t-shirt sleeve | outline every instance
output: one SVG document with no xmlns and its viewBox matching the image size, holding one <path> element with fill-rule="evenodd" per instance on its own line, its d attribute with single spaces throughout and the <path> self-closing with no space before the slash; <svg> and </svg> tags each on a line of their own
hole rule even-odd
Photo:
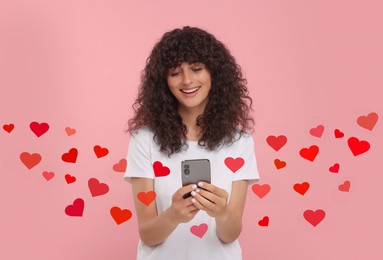
<svg viewBox="0 0 383 260">
<path fill-rule="evenodd" d="M 241 148 L 242 150 L 241 157 L 244 161 L 244 163 L 242 167 L 234 174 L 234 180 L 232 181 L 245 180 L 249 180 L 249 184 L 252 184 L 258 181 L 260 177 L 259 176 L 255 154 L 253 137 L 250 135 L 245 135 L 241 137 L 241 138 L 245 139 L 241 143 Z"/>
<path fill-rule="evenodd" d="M 151 161 L 151 146 L 152 138 L 150 134 L 145 130 L 141 129 L 134 133 L 130 138 L 128 149 L 127 160 L 127 166 L 126 171 L 124 175 L 124 179 L 130 183 L 132 177 L 137 177 L 154 179 L 154 173 Z"/>
</svg>

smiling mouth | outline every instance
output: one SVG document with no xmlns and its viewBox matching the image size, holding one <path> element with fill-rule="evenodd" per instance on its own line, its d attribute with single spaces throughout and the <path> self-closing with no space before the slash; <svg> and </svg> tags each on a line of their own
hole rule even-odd
<svg viewBox="0 0 383 260">
<path fill-rule="evenodd" d="M 180 91 L 186 94 L 189 94 L 194 93 L 199 90 L 200 87 L 195 87 L 197 88 L 185 89 L 181 89 Z"/>
</svg>

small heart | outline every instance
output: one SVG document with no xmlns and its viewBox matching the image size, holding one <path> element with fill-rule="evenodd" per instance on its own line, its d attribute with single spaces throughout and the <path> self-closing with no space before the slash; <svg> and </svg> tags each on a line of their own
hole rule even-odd
<svg viewBox="0 0 383 260">
<path fill-rule="evenodd" d="M 336 162 L 333 166 L 329 167 L 329 171 L 333 173 L 338 173 L 340 168 L 340 165 L 337 163 Z"/>
<path fill-rule="evenodd" d="M 66 132 L 68 136 L 74 135 L 76 133 L 76 129 L 68 127 L 65 128 L 65 132 Z"/>
<path fill-rule="evenodd" d="M 262 198 L 270 192 L 271 188 L 272 187 L 268 184 L 259 185 L 261 184 L 259 184 L 255 184 L 252 186 L 252 190 L 259 198 L 263 199 Z"/>
<path fill-rule="evenodd" d="M 68 153 L 64 153 L 62 156 L 62 160 L 65 162 L 72 163 L 76 163 L 77 158 L 78 154 L 78 150 L 75 148 L 71 148 Z"/>
<path fill-rule="evenodd" d="M 274 162 L 275 165 L 278 170 L 285 167 L 286 166 L 286 162 L 284 161 L 278 160 L 280 159 L 275 159 Z"/>
<path fill-rule="evenodd" d="M 132 216 L 132 212 L 128 209 L 122 209 L 116 206 L 115 206 L 110 209 L 110 213 L 115 222 L 119 225 L 129 220 Z"/>
<path fill-rule="evenodd" d="M 68 184 L 72 183 L 76 181 L 76 177 L 69 175 L 71 174 L 66 174 L 65 177 L 65 179 L 67 183 Z"/>
<path fill-rule="evenodd" d="M 344 133 L 339 130 L 340 129 L 335 129 L 334 132 L 335 138 L 340 138 L 344 137 Z"/>
<path fill-rule="evenodd" d="M 154 191 L 150 191 L 148 192 L 139 192 L 137 195 L 138 200 L 140 201 L 147 206 L 148 206 L 154 201 L 156 197 L 156 193 Z"/>
<path fill-rule="evenodd" d="M 73 203 L 72 205 L 68 205 L 65 209 L 65 213 L 69 216 L 82 217 L 84 209 L 84 203 L 83 199 L 79 198 L 77 198 Z"/>
<path fill-rule="evenodd" d="M 153 164 L 153 169 L 156 177 L 162 177 L 166 176 L 170 174 L 170 169 L 168 167 L 164 166 L 163 165 L 161 162 L 157 161 L 156 160 Z"/>
<path fill-rule="evenodd" d="M 287 140 L 286 136 L 282 135 L 279 135 L 278 137 L 271 135 L 269 136 L 268 136 L 266 140 L 270 147 L 271 147 L 276 151 L 280 150 L 285 144 L 286 144 Z"/>
<path fill-rule="evenodd" d="M 116 172 L 125 172 L 127 167 L 127 160 L 125 159 L 121 159 L 118 163 L 114 164 L 113 169 Z"/>
<path fill-rule="evenodd" d="M 101 146 L 97 145 L 95 146 L 94 147 L 94 151 L 98 159 L 99 158 L 106 156 L 109 152 L 107 148 L 102 148 Z"/>
<path fill-rule="evenodd" d="M 41 123 L 36 122 L 32 122 L 30 125 L 30 128 L 34 134 L 38 137 L 42 136 L 44 134 L 48 131 L 49 127 L 50 126 L 46 123 L 45 122 Z"/>
<path fill-rule="evenodd" d="M 54 172 L 52 172 L 44 171 L 42 174 L 44 178 L 48 181 L 52 179 L 55 175 Z"/>
<path fill-rule="evenodd" d="M 295 191 L 303 196 L 307 191 L 309 189 L 310 185 L 308 182 L 302 182 L 304 183 L 299 184 L 301 183 L 296 183 L 293 187 L 293 188 Z"/>
<path fill-rule="evenodd" d="M 324 213 L 326 212 L 321 209 L 319 209 L 315 211 L 311 210 L 307 210 L 303 212 L 304 217 L 309 223 L 315 227 L 323 220 L 326 214 Z"/>
<path fill-rule="evenodd" d="M 261 226 L 267 227 L 269 224 L 269 218 L 270 217 L 267 216 L 263 217 L 263 219 L 258 221 L 258 225 Z"/>
<path fill-rule="evenodd" d="M 239 157 L 234 159 L 235 158 L 229 157 L 227 157 L 224 161 L 225 165 L 234 173 L 238 170 L 243 166 L 245 162 L 243 158 Z"/>
<path fill-rule="evenodd" d="M 319 151 L 319 147 L 315 145 L 313 145 L 308 148 L 304 148 L 300 150 L 300 154 L 303 158 L 313 162 L 317 155 Z"/>
<path fill-rule="evenodd" d="M 377 122 L 378 118 L 378 114 L 374 112 L 370 113 L 366 116 L 362 116 L 358 117 L 357 121 L 358 125 L 362 127 L 371 131 L 372 131 Z"/>
<path fill-rule="evenodd" d="M 203 223 L 198 226 L 197 225 L 193 225 L 190 229 L 191 233 L 198 237 L 203 238 L 203 237 L 207 231 L 208 229 L 208 225 L 204 223 Z"/>
<path fill-rule="evenodd" d="M 354 156 L 357 156 L 368 151 L 370 147 L 370 144 L 366 141 L 363 140 L 359 141 L 359 139 L 355 137 L 350 137 L 348 140 L 348 145 L 350 149 Z"/>
<path fill-rule="evenodd" d="M 12 132 L 14 128 L 14 124 L 5 124 L 4 123 L 3 128 L 6 132 L 11 133 Z"/>
<path fill-rule="evenodd" d="M 29 169 L 31 169 L 41 162 L 42 158 L 40 154 L 36 153 L 31 154 L 27 152 L 24 152 L 20 154 L 20 159 L 25 166 Z"/>
<path fill-rule="evenodd" d="M 324 127 L 323 125 L 319 125 L 315 128 L 311 128 L 309 132 L 310 132 L 311 135 L 316 137 L 321 138 L 322 135 L 324 131 Z"/>
<path fill-rule="evenodd" d="M 92 178 L 88 180 L 88 186 L 91 193 L 92 197 L 94 197 L 106 194 L 109 190 L 109 186 L 108 185 L 104 183 L 100 183 L 96 178 Z"/>
<path fill-rule="evenodd" d="M 339 191 L 345 192 L 349 192 L 350 188 L 350 183 L 351 185 L 350 181 L 345 181 L 344 183 L 339 185 L 338 187 Z"/>
</svg>

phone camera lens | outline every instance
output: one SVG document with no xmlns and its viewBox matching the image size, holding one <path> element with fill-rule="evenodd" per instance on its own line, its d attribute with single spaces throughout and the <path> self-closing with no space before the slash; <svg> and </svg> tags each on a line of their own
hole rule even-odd
<svg viewBox="0 0 383 260">
<path fill-rule="evenodd" d="M 188 169 L 189 167 L 189 165 L 187 164 L 183 166 L 185 167 L 183 168 Z"/>
<path fill-rule="evenodd" d="M 186 175 L 190 174 L 190 170 L 189 169 L 185 167 L 184 172 L 185 176 Z"/>
</svg>

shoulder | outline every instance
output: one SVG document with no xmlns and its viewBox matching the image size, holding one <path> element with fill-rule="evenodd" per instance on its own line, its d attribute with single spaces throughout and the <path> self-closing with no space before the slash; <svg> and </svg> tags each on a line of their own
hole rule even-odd
<svg viewBox="0 0 383 260">
<path fill-rule="evenodd" d="M 244 131 L 237 130 L 234 137 L 234 141 L 233 143 L 234 145 L 245 146 L 250 145 L 254 145 L 254 140 L 252 134 L 249 133 Z"/>
</svg>

